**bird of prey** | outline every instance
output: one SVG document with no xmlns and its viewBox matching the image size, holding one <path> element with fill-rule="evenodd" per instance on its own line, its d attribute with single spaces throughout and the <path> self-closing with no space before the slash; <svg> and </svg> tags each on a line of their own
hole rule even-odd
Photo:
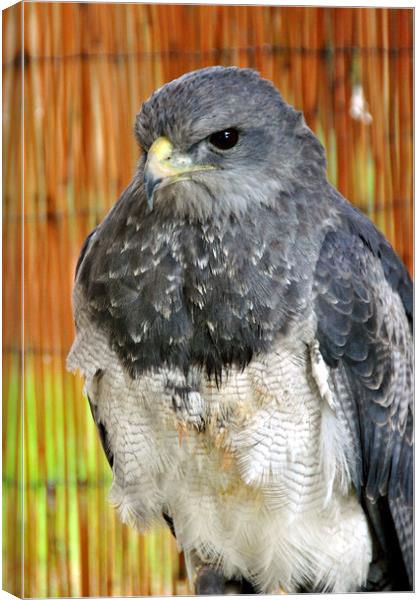
<svg viewBox="0 0 420 600">
<path fill-rule="evenodd" d="M 167 521 L 184 553 L 188 574 L 196 593 L 223 593 L 232 585 L 246 593 L 317 591 L 404 590 L 412 589 L 412 445 L 413 407 L 412 284 L 405 268 L 385 238 L 363 214 L 351 206 L 327 180 L 324 149 L 299 112 L 284 101 L 275 87 L 253 70 L 233 67 L 212 67 L 188 73 L 157 90 L 142 106 L 135 123 L 135 135 L 142 151 L 134 178 L 102 223 L 87 237 L 77 266 L 73 302 L 77 334 L 68 360 L 69 368 L 82 371 L 89 401 L 114 477 L 109 497 L 122 519 L 140 530 Z"/>
</svg>

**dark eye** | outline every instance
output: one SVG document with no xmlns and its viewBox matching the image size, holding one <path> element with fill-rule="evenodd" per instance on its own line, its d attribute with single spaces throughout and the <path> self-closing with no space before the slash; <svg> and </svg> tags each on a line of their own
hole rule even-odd
<svg viewBox="0 0 420 600">
<path fill-rule="evenodd" d="M 233 128 L 225 130 L 216 132 L 210 135 L 209 141 L 212 145 L 221 150 L 227 150 L 235 146 L 238 141 L 239 135 L 238 131 Z"/>
</svg>

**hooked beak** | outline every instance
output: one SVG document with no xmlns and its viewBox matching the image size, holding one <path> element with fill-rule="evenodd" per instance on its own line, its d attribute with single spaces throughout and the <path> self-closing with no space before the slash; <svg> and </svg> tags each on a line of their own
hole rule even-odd
<svg viewBox="0 0 420 600">
<path fill-rule="evenodd" d="M 175 151 L 171 142 L 165 137 L 159 137 L 154 142 L 149 150 L 144 172 L 144 178 L 145 188 L 149 210 L 153 210 L 153 201 L 154 193 L 158 186 L 165 180 L 167 184 L 188 179 L 186 175 L 196 171 L 204 171 L 214 169 L 212 165 L 195 165 L 190 156 Z"/>
</svg>

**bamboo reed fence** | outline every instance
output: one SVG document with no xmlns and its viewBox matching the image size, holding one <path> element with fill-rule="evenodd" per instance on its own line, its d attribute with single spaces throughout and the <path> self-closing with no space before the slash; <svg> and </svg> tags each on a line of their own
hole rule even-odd
<svg viewBox="0 0 420 600">
<path fill-rule="evenodd" d="M 75 263 L 84 237 L 104 216 L 133 175 L 138 153 L 131 129 L 141 102 L 157 87 L 188 70 L 214 64 L 251 66 L 276 83 L 286 100 L 303 110 L 307 121 L 326 146 L 329 175 L 340 191 L 369 215 L 390 240 L 411 271 L 413 266 L 412 137 L 413 113 L 413 11 L 405 9 L 266 7 L 254 6 L 56 3 L 30 2 L 3 11 L 3 519 L 3 588 L 17 595 L 40 597 L 182 594 L 188 592 L 182 560 L 168 531 L 158 530 L 140 536 L 119 523 L 106 498 L 111 477 L 82 390 L 82 381 L 65 371 L 65 359 L 73 337 L 70 296 Z M 368 104 L 357 117 L 350 114 L 352 102 L 360 98 L 360 88 Z"/>
</svg>

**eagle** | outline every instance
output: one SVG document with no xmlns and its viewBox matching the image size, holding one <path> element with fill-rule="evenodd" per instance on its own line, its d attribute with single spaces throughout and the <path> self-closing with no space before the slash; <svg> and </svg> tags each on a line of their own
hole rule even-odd
<svg viewBox="0 0 420 600">
<path fill-rule="evenodd" d="M 122 521 L 141 531 L 160 523 L 169 525 L 185 558 L 189 580 L 196 594 L 297 592 L 344 592 L 413 589 L 413 398 L 412 281 L 398 256 L 370 220 L 348 202 L 327 180 L 324 148 L 301 115 L 283 99 L 273 84 L 251 69 L 215 66 L 188 73 L 156 90 L 140 109 L 133 128 L 141 151 L 133 179 L 100 225 L 88 236 L 77 263 L 73 299 L 76 336 L 68 358 L 68 368 L 82 372 L 90 407 L 114 477 L 109 496 Z"/>
</svg>

